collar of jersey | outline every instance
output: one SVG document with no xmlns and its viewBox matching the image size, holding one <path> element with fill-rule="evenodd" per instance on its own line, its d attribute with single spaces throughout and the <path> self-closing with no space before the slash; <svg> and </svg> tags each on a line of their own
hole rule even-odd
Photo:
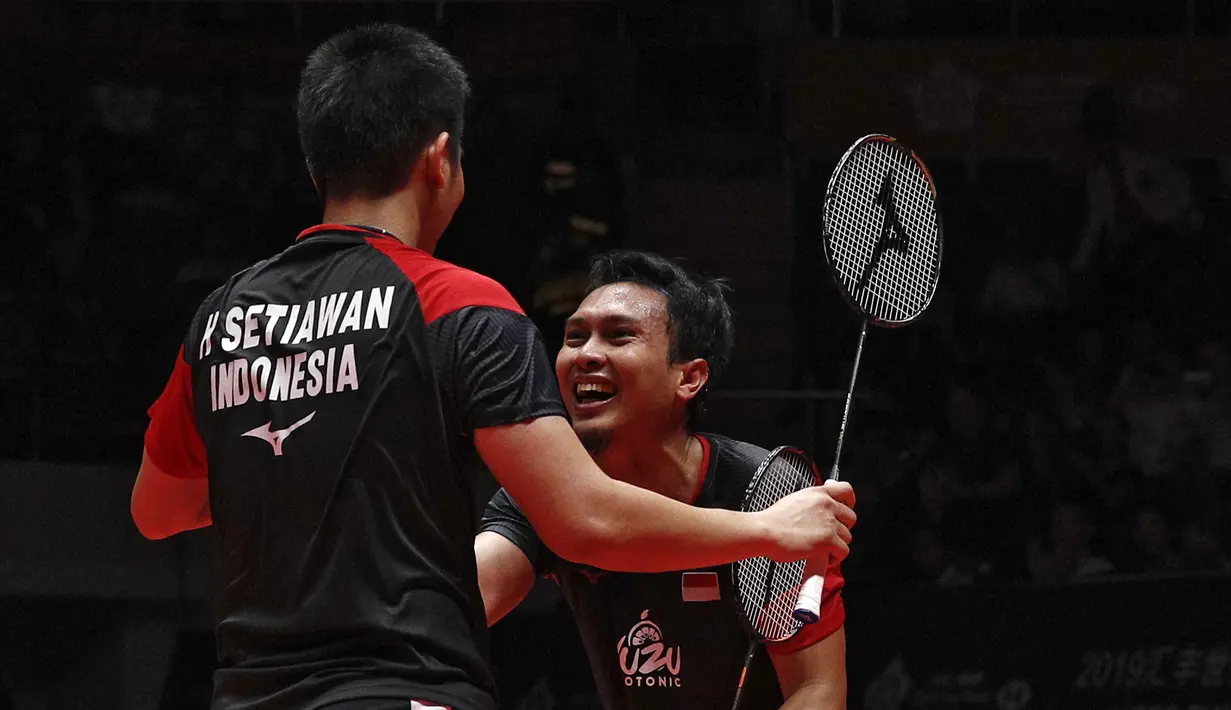
<svg viewBox="0 0 1231 710">
<path fill-rule="evenodd" d="M 394 236 L 386 232 L 383 232 L 357 225 L 327 223 L 314 226 L 304 230 L 296 237 L 296 242 L 318 234 L 329 232 L 332 233 L 340 232 L 357 233 L 369 237 L 374 237 L 398 241 Z"/>
<path fill-rule="evenodd" d="M 711 443 L 707 437 L 699 433 L 694 435 L 699 441 L 703 448 L 703 455 L 698 478 L 691 500 L 689 502 L 690 505 L 695 505 L 702 493 L 706 482 L 708 478 L 709 470 L 711 466 L 711 458 L 712 448 Z"/>
</svg>

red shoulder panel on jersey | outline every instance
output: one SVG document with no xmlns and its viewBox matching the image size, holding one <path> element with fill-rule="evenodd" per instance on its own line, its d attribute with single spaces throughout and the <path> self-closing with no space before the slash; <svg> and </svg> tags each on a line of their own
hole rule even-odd
<svg viewBox="0 0 1231 710">
<path fill-rule="evenodd" d="M 389 257 L 415 286 L 423 312 L 425 322 L 429 323 L 452 312 L 468 307 L 481 306 L 500 308 L 524 315 L 524 311 L 503 286 L 491 278 L 435 258 L 424 251 L 410 247 L 395 239 L 374 236 L 367 239 L 369 244 Z"/>
<path fill-rule="evenodd" d="M 798 652 L 810 647 L 823 640 L 841 628 L 845 622 L 845 611 L 841 591 L 845 582 L 838 564 L 831 564 L 827 570 L 824 581 L 819 619 L 812 624 L 804 626 L 794 637 L 780 644 L 766 644 L 766 650 L 772 654 L 782 654 Z"/>
<path fill-rule="evenodd" d="M 169 475 L 179 478 L 205 478 L 208 474 L 206 450 L 197 428 L 193 406 L 193 397 L 190 365 L 185 362 L 183 345 L 179 350 L 173 371 L 163 392 L 148 411 L 151 422 L 146 431 L 144 441 L 146 452 L 155 465 Z"/>
</svg>

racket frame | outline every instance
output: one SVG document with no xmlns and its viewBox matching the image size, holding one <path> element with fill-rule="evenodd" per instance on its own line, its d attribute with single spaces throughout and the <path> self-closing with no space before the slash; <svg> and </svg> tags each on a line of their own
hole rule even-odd
<svg viewBox="0 0 1231 710">
<path fill-rule="evenodd" d="M 822 208 L 822 248 L 830 275 L 842 297 L 853 310 L 875 326 L 889 329 L 902 327 L 914 322 L 929 308 L 935 296 L 939 282 L 939 269 L 943 261 L 944 232 L 942 214 L 937 204 L 934 210 L 936 225 L 936 254 L 937 273 L 931 284 L 931 291 L 928 295 L 927 300 L 913 317 L 901 320 L 882 319 L 865 311 L 841 280 L 830 245 L 831 235 L 828 217 L 830 206 L 836 198 L 836 184 L 854 153 L 869 142 L 882 142 L 907 155 L 922 171 L 934 203 L 938 198 L 937 188 L 930 171 L 916 153 L 903 145 L 894 137 L 884 134 L 869 134 L 859 139 L 846 150 L 829 178 Z"/>
<path fill-rule="evenodd" d="M 742 560 L 730 564 L 732 587 L 736 596 L 735 600 L 741 619 L 749 636 L 749 646 L 747 650 L 732 706 L 733 710 L 740 710 L 746 681 L 756 655 L 758 646 L 786 642 L 795 636 L 806 624 L 800 623 L 791 634 L 781 639 L 768 640 L 756 628 L 745 609 L 744 596 L 739 583 L 738 566 Z M 740 512 L 748 512 L 749 503 L 768 468 L 783 453 L 788 452 L 796 454 L 808 463 L 813 472 L 813 486 L 820 483 L 820 474 L 813 459 L 802 449 L 792 446 L 779 446 L 770 452 L 757 468 L 750 480 L 740 506 Z"/>
<path fill-rule="evenodd" d="M 749 512 L 750 501 L 770 465 L 784 453 L 788 452 L 799 456 L 811 467 L 813 479 L 809 486 L 820 485 L 822 481 L 821 475 L 813 459 L 804 450 L 794 446 L 779 446 L 770 452 L 757 468 L 750 480 L 739 509 L 742 512 Z M 736 596 L 735 601 L 738 607 L 742 621 L 754 643 L 769 644 L 783 643 L 794 637 L 805 624 L 799 624 L 791 634 L 777 639 L 768 639 L 756 629 L 755 623 L 749 617 L 744 605 L 745 595 L 739 583 L 739 568 L 747 560 L 740 560 L 730 564 L 731 581 Z M 808 486 L 800 486 L 799 491 Z"/>
</svg>

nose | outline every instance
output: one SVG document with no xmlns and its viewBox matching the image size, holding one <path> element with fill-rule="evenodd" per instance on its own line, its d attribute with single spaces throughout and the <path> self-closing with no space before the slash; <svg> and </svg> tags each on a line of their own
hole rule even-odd
<svg viewBox="0 0 1231 710">
<path fill-rule="evenodd" d="M 597 337 L 590 337 L 578 350 L 576 360 L 577 367 L 583 371 L 590 372 L 601 369 L 605 363 L 605 355 Z"/>
</svg>

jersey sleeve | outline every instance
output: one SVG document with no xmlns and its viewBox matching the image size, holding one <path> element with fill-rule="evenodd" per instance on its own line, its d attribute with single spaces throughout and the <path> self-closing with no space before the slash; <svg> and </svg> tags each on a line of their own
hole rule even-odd
<svg viewBox="0 0 1231 710">
<path fill-rule="evenodd" d="M 480 524 L 479 532 L 494 532 L 506 538 L 520 549 L 530 561 L 537 577 L 546 574 L 552 555 L 539 538 L 522 510 L 505 489 L 501 488 L 492 498 L 486 508 Z"/>
<path fill-rule="evenodd" d="M 838 563 L 832 563 L 827 570 L 824 581 L 819 619 L 812 624 L 805 626 L 791 639 L 779 644 L 767 644 L 766 648 L 770 654 L 787 654 L 801 651 L 820 642 L 841 628 L 845 622 L 845 611 L 841 591 L 845 583 Z"/>
<path fill-rule="evenodd" d="M 153 463 L 169 475 L 179 478 L 206 478 L 208 470 L 205 447 L 197 428 L 193 406 L 191 371 L 181 347 L 178 353 L 173 371 L 164 390 L 148 411 L 150 421 L 145 434 L 144 443 L 147 454 Z"/>
<path fill-rule="evenodd" d="M 445 317 L 452 321 L 447 328 L 453 340 L 453 371 L 450 377 L 465 433 L 470 434 L 474 429 L 511 424 L 549 415 L 568 416 L 539 331 L 525 315 L 504 308 L 479 306 L 462 309 Z"/>
</svg>

